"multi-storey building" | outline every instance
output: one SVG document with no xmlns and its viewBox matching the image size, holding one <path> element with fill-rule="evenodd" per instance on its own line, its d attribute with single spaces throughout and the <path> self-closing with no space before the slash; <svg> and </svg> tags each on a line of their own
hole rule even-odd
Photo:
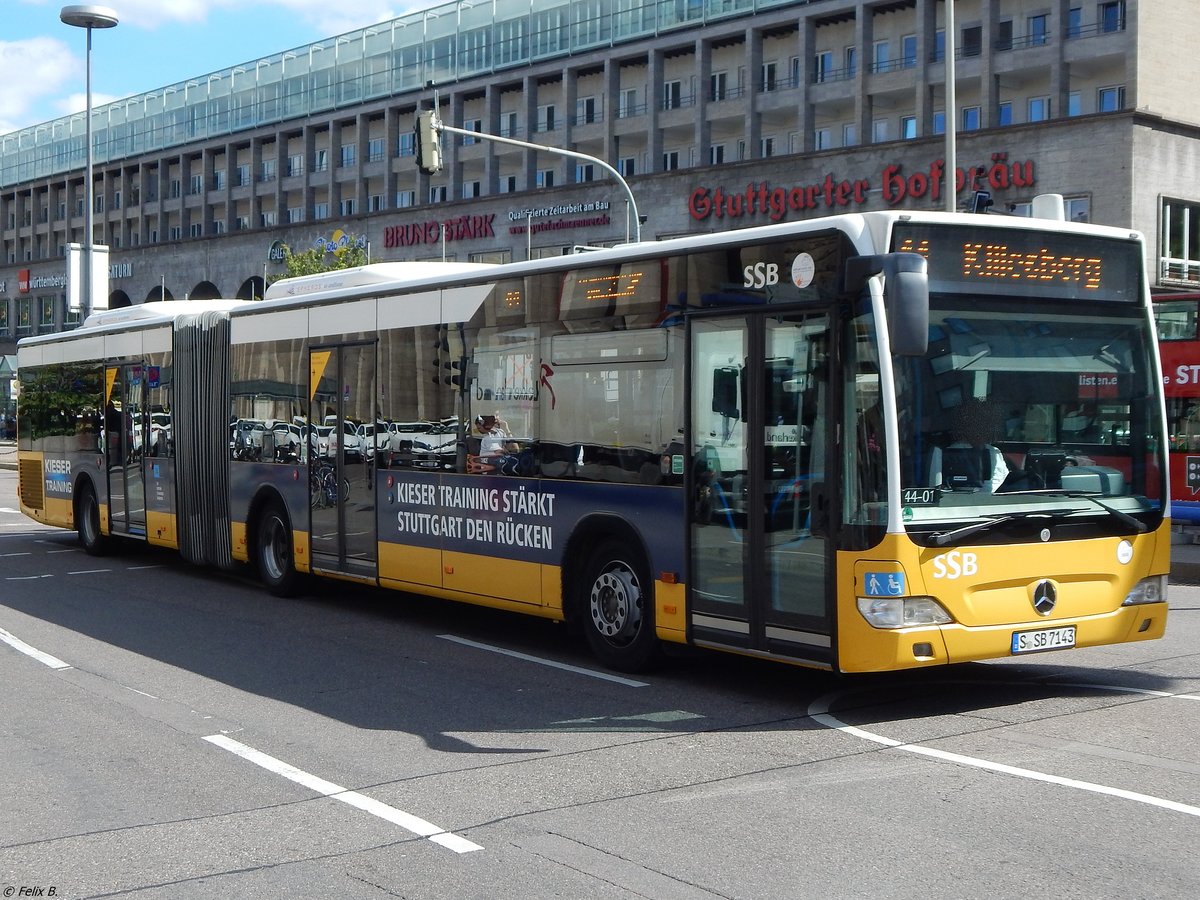
<svg viewBox="0 0 1200 900">
<path fill-rule="evenodd" d="M 623 241 L 635 232 L 624 193 L 601 168 L 578 159 L 471 137 L 444 138 L 445 169 L 431 177 L 416 167 L 413 127 L 417 109 L 436 101 L 446 124 L 596 156 L 617 168 L 631 184 L 648 239 L 859 209 L 946 206 L 943 181 L 948 115 L 955 126 L 960 203 L 980 187 L 993 194 L 993 212 L 1021 214 L 1037 193 L 1062 193 L 1072 217 L 1143 230 L 1149 237 L 1148 272 L 1158 289 L 1200 288 L 1200 113 L 1194 99 L 1200 24 L 1190 0 L 955 0 L 953 40 L 946 42 L 944 0 L 503 0 L 483 5 L 461 0 L 108 104 L 94 111 L 94 241 L 109 246 L 110 306 L 215 296 L 261 296 L 263 280 L 282 271 L 281 250 L 363 241 L 372 260 L 442 257 L 498 261 Z M 79 114 L 0 137 L 0 353 L 22 336 L 74 325 L 65 298 L 66 246 L 84 242 L 85 121 Z M 946 46 L 954 46 L 956 109 L 946 110 Z"/>
</svg>

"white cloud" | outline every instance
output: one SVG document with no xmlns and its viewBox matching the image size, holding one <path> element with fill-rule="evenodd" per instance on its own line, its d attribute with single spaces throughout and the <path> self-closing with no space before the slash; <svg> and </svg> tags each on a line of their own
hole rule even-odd
<svg viewBox="0 0 1200 900">
<path fill-rule="evenodd" d="M 0 83 L 9 87 L 0 92 L 0 134 L 7 133 L 29 124 L 29 117 L 45 98 L 56 96 L 65 84 L 76 84 L 83 76 L 84 64 L 63 41 L 47 36 L 14 41 L 0 41 Z"/>
</svg>

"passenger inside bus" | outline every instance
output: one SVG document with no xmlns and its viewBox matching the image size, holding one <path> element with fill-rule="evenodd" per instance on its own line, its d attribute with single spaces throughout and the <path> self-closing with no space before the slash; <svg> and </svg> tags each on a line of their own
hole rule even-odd
<svg viewBox="0 0 1200 900">
<path fill-rule="evenodd" d="M 951 443 L 944 447 L 934 447 L 931 452 L 929 482 L 930 486 L 961 490 L 997 491 L 1008 477 L 1010 470 L 1003 453 L 991 443 L 998 436 L 1001 422 L 999 408 L 989 401 L 981 399 L 964 401 L 951 411 Z"/>
<path fill-rule="evenodd" d="M 520 447 L 512 438 L 504 421 L 496 414 L 476 416 L 474 430 L 478 443 L 477 451 L 468 453 L 468 471 L 477 474 L 493 473 L 510 474 L 519 474 L 521 467 Z M 469 450 L 475 451 L 473 439 L 469 444 Z"/>
</svg>

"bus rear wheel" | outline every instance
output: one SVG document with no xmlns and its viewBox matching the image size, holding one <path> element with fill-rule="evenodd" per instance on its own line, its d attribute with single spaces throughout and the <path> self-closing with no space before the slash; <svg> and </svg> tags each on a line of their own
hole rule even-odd
<svg viewBox="0 0 1200 900">
<path fill-rule="evenodd" d="M 92 556 L 103 556 L 108 551 L 108 539 L 102 534 L 99 504 L 93 486 L 89 483 L 82 487 L 76 501 L 75 517 L 79 542 L 86 553 Z"/>
<path fill-rule="evenodd" d="M 640 557 L 621 542 L 605 541 L 593 554 L 585 571 L 583 582 L 583 624 L 588 643 L 595 656 L 605 665 L 618 671 L 637 672 L 649 667 L 657 658 L 661 646 L 655 633 L 653 599 L 648 572 Z"/>
<path fill-rule="evenodd" d="M 293 551 L 293 537 L 288 516 L 281 503 L 274 501 L 264 509 L 259 519 L 256 544 L 256 559 L 260 577 L 270 594 L 282 597 L 294 596 L 299 590 L 300 577 L 294 568 Z"/>
</svg>

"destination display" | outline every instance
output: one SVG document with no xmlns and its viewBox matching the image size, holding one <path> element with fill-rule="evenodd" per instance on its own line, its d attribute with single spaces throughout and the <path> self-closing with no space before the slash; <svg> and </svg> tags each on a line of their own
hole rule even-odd
<svg viewBox="0 0 1200 900">
<path fill-rule="evenodd" d="M 1089 235 L 1019 229 L 999 229 L 982 225 L 938 225 L 897 222 L 893 231 L 893 251 L 917 253 L 927 258 L 930 292 L 1014 295 L 1063 300 L 1091 299 L 1134 303 L 1139 296 L 1142 260 L 1137 243 Z"/>
</svg>

